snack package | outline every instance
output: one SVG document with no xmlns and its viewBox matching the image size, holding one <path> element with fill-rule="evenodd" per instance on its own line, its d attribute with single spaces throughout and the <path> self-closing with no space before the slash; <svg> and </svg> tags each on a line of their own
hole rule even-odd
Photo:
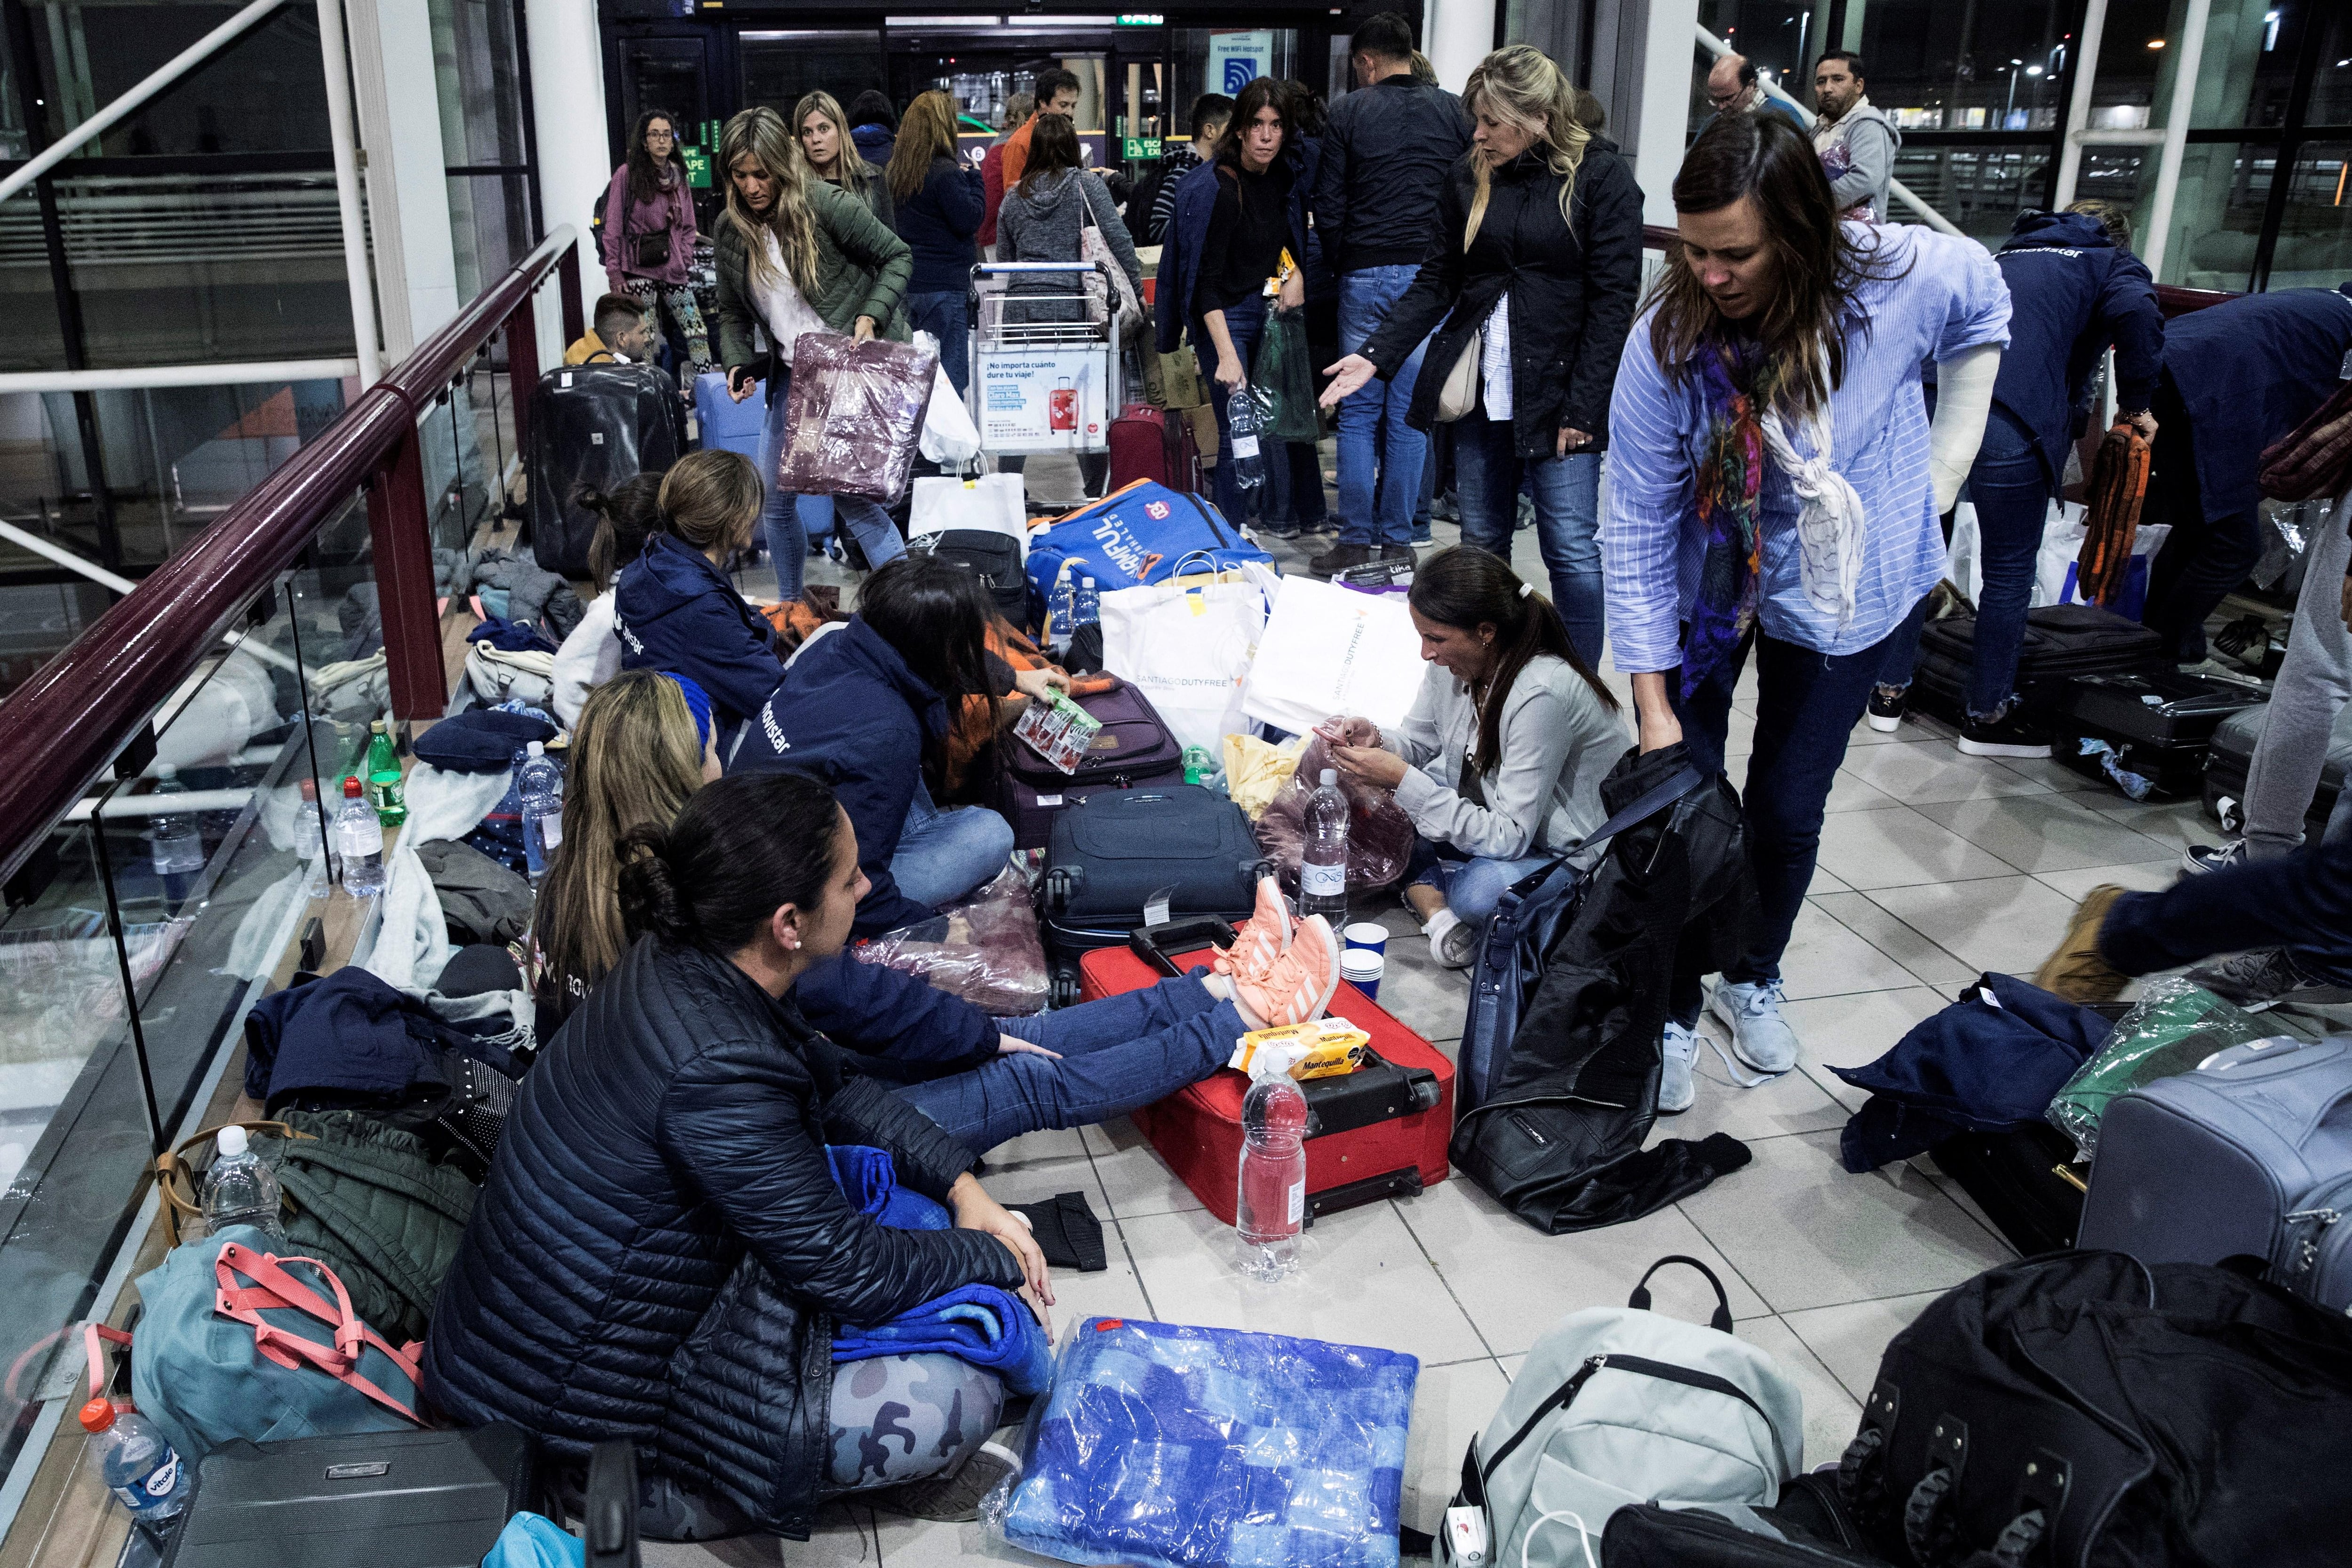
<svg viewBox="0 0 2352 1568">
<path fill-rule="evenodd" d="M 2133 1009 L 2118 1021 L 2104 1046 L 2083 1064 L 2053 1097 L 2046 1119 L 2074 1140 L 2083 1160 L 2095 1157 L 2100 1121 L 2114 1098 L 2143 1084 L 2193 1070 L 2204 1059 L 2229 1047 L 2249 1043 L 2272 1033 L 2253 1016 L 2186 979 L 2175 976 L 2151 983 Z"/>
<path fill-rule="evenodd" d="M 795 340 L 777 487 L 787 494 L 849 495 L 892 506 L 905 494 L 936 377 L 937 352 L 878 339 L 861 343 L 839 333 L 806 333 Z"/>
<path fill-rule="evenodd" d="M 1357 780 L 1341 769 L 1338 782 L 1350 807 L 1346 884 L 1351 890 L 1366 890 L 1392 883 L 1404 873 L 1414 847 L 1415 831 L 1411 819 L 1396 800 L 1393 790 Z M 1341 743 L 1339 718 L 1328 719 L 1311 732 L 1293 774 L 1259 815 L 1254 828 L 1259 846 L 1276 865 L 1285 891 L 1297 894 L 1303 844 L 1306 805 L 1324 768 L 1332 768 L 1331 747 Z"/>
<path fill-rule="evenodd" d="M 1238 1037 L 1228 1066 L 1256 1078 L 1286 1075 L 1297 1081 L 1348 1074 L 1361 1066 L 1370 1034 L 1339 1017 L 1328 1017 L 1302 1024 L 1252 1030 Z"/>
<path fill-rule="evenodd" d="M 1074 774 L 1079 762 L 1086 757 L 1103 725 L 1066 694 L 1055 691 L 1048 703 L 1032 703 L 1015 724 L 1013 733 L 1064 774 Z"/>
</svg>

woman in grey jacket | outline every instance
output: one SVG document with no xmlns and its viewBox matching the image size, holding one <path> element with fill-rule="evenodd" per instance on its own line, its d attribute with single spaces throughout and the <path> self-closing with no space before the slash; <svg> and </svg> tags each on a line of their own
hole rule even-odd
<svg viewBox="0 0 2352 1568">
<path fill-rule="evenodd" d="M 1574 651 L 1551 604 L 1498 559 L 1475 548 L 1440 551 L 1419 569 L 1408 601 L 1429 668 L 1412 708 L 1394 732 L 1360 717 L 1347 720 L 1348 737 L 1364 744 L 1334 747 L 1336 764 L 1359 779 L 1393 789 L 1419 835 L 1405 892 L 1440 964 L 1463 968 L 1475 959 L 1479 932 L 1507 887 L 1549 858 L 1580 852 L 1584 837 L 1606 820 L 1599 787 L 1632 741 L 1617 699 Z"/>
</svg>

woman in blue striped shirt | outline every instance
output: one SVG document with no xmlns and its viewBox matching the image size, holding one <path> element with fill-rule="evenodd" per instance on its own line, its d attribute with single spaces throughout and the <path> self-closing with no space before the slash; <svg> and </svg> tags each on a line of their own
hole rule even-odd
<svg viewBox="0 0 2352 1568">
<path fill-rule="evenodd" d="M 1770 1076 L 1796 1065 L 1799 1042 L 1781 1016 L 1780 959 L 1813 872 L 1826 799 L 1889 642 L 1940 577 L 1946 550 L 1937 517 L 1951 507 L 1981 435 L 2011 309 L 2006 285 L 1982 246 L 1921 228 L 1842 223 L 1810 141 L 1779 117 L 1722 116 L 1693 146 L 1673 186 L 1680 239 L 1625 343 L 1611 405 L 1612 468 L 1602 537 L 1610 638 L 1617 667 L 1632 675 L 1643 752 L 1684 743 L 1699 768 L 1720 770 L 1736 681 L 1752 648 L 1759 669 L 1755 739 L 1743 793 L 1762 913 L 1748 954 L 1725 973 L 1710 1001 L 1748 1068 Z M 1696 974 L 1677 977 L 1665 1037 L 1662 1112 L 1686 1109 L 1701 988 Z M 1925 412 L 1919 366 L 1932 355 L 1943 391 L 1932 431 Z"/>
</svg>

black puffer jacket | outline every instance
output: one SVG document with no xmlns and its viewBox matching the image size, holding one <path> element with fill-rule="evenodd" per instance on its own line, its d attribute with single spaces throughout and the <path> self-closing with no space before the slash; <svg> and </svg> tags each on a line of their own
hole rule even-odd
<svg viewBox="0 0 2352 1568">
<path fill-rule="evenodd" d="M 900 1184 L 940 1199 L 974 1155 L 872 1080 L 842 1077 L 833 1044 L 725 959 L 649 937 L 638 942 L 567 1022 L 523 1087 L 457 1259 L 441 1288 L 425 1358 L 425 1391 L 439 1410 L 467 1426 L 503 1418 L 541 1436 L 557 1458 L 576 1461 L 599 1439 L 632 1437 L 642 1467 L 696 1490 L 717 1490 L 766 1528 L 805 1539 L 827 1439 L 833 1323 L 876 1323 L 966 1283 L 1021 1284 L 1013 1254 L 983 1232 L 887 1230 L 849 1207 L 828 1172 L 826 1143 L 874 1145 L 893 1155 Z"/>
<path fill-rule="evenodd" d="M 1474 151 L 1456 164 L 1438 204 L 1438 247 L 1362 350 L 1388 380 L 1435 328 L 1408 413 L 1409 425 L 1428 429 L 1447 374 L 1506 289 L 1509 288 L 1515 446 L 1520 457 L 1553 456 L 1560 428 L 1579 429 L 1596 438 L 1585 451 L 1601 450 L 1618 361 L 1633 319 L 1640 286 L 1643 194 L 1614 142 L 1597 137 L 1589 143 L 1575 181 L 1572 226 L 1559 215 L 1558 177 L 1531 152 L 1494 172 L 1487 210 L 1467 255 L 1460 245 L 1475 194 Z"/>
</svg>

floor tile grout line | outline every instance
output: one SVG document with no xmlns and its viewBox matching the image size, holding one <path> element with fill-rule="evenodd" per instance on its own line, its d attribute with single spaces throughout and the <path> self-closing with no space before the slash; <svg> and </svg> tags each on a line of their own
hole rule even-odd
<svg viewBox="0 0 2352 1568">
<path fill-rule="evenodd" d="M 1497 1354 L 1475 1318 L 1455 1291 L 1444 1270 L 1428 1251 L 1406 1214 L 1395 1199 L 1388 1199 L 1389 1206 L 1465 1322 L 1470 1327 L 1489 1358 L 1496 1358 Z M 1454 1173 L 1449 1173 L 1449 1179 L 1454 1179 Z"/>
<path fill-rule="evenodd" d="M 1762 1292 L 1722 1248 L 1715 1242 L 1699 1220 L 1683 1203 L 1678 1201 L 1673 1207 L 1701 1238 L 1725 1266 L 1766 1309 L 1766 1314 L 1777 1315 L 1777 1311 Z"/>
<path fill-rule="evenodd" d="M 1832 909 L 1818 905 L 1822 913 L 1859 939 L 1922 985 L 1929 984 L 1899 957 L 1873 940 L 1868 935 L 1846 921 Z M 1852 889 L 1851 891 L 1861 896 L 1906 930 L 1909 932 L 1933 950 L 1965 967 L 1965 961 L 1892 911 L 1878 904 L 1868 893 L 1859 889 Z M 1860 993 L 1838 993 L 1843 994 L 1864 994 Z M 1812 895 L 1808 894 L 1810 903 Z"/>
<path fill-rule="evenodd" d="M 1103 1196 L 1108 1216 L 1118 1234 L 1121 1250 L 1128 1260 L 1129 1266 L 1151 1321 L 1160 1321 L 1160 1315 L 1130 1243 L 1125 1234 L 1124 1217 L 1118 1215 L 1111 1203 L 1107 1184 L 1102 1179 L 1093 1149 L 1081 1131 L 1081 1143 L 1098 1190 Z"/>
</svg>

